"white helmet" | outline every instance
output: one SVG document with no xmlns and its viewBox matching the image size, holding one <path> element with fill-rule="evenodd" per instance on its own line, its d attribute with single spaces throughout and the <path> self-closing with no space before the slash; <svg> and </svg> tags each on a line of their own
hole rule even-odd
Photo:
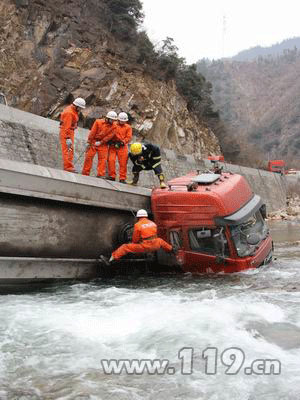
<svg viewBox="0 0 300 400">
<path fill-rule="evenodd" d="M 73 101 L 73 103 L 74 105 L 83 109 L 86 107 L 86 103 L 84 99 L 79 97 L 77 98 Z"/>
<path fill-rule="evenodd" d="M 117 114 L 115 111 L 109 111 L 106 116 L 106 118 L 114 120 L 117 120 L 118 119 Z"/>
<path fill-rule="evenodd" d="M 128 120 L 128 115 L 124 112 L 120 112 L 118 116 L 118 120 L 123 122 L 127 122 Z"/>
<path fill-rule="evenodd" d="M 136 215 L 136 217 L 148 217 L 148 214 L 146 210 L 142 209 L 138 210 L 138 211 Z"/>
</svg>

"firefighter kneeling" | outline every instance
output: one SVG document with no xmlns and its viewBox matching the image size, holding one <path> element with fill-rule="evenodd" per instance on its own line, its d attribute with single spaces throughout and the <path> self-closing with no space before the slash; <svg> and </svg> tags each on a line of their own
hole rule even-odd
<svg viewBox="0 0 300 400">
<path fill-rule="evenodd" d="M 130 147 L 130 151 L 129 156 L 133 164 L 133 168 L 132 170 L 133 176 L 133 180 L 126 183 L 136 185 L 139 179 L 139 173 L 143 170 L 153 170 L 156 175 L 158 176 L 161 188 L 165 188 L 167 187 L 164 181 L 165 180 L 164 176 L 162 172 L 161 161 L 161 156 L 159 147 L 150 143 L 146 144 L 137 143 L 133 143 Z"/>
<path fill-rule="evenodd" d="M 169 244 L 162 239 L 157 237 L 157 225 L 152 221 L 147 218 L 148 214 L 146 210 L 141 209 L 137 213 L 138 222 L 134 225 L 134 229 L 132 239 L 132 243 L 124 244 L 114 251 L 111 256 L 109 260 L 105 257 L 101 255 L 99 260 L 103 262 L 107 265 L 110 265 L 111 262 L 119 260 L 120 258 L 129 253 L 142 253 L 155 252 L 161 248 L 168 252 L 175 252 L 175 249 Z"/>
</svg>

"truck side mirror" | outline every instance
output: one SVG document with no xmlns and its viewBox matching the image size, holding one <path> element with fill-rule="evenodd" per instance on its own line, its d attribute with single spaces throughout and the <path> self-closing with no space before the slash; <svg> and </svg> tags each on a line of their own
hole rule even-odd
<svg viewBox="0 0 300 400">
<path fill-rule="evenodd" d="M 267 213 L 266 204 L 262 204 L 262 206 L 260 208 L 261 216 L 262 214 L 263 219 L 267 219 Z"/>
<path fill-rule="evenodd" d="M 213 235 L 215 244 L 216 251 L 218 255 L 224 258 L 225 248 L 225 242 L 223 232 L 223 228 L 221 228 L 219 232 Z"/>
</svg>

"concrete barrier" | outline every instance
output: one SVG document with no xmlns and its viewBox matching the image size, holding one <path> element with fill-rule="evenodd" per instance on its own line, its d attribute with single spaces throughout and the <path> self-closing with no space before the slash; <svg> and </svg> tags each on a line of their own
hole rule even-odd
<svg viewBox="0 0 300 400">
<path fill-rule="evenodd" d="M 21 161 L 43 166 L 61 169 L 62 164 L 60 144 L 58 139 L 59 129 L 59 123 L 55 121 L 6 106 L 0 104 L 0 158 L 12 160 Z M 224 163 L 224 169 L 236 173 L 243 175 L 248 181 L 254 192 L 259 194 L 267 205 L 269 211 L 275 211 L 285 207 L 287 188 L 285 178 L 277 174 L 257 169 Z M 195 160 L 192 155 L 187 155 L 177 154 L 173 151 L 168 149 L 162 149 L 163 169 L 167 179 L 171 179 L 177 176 L 183 175 L 193 170 L 204 170 L 211 167 L 211 163 L 207 160 Z M 75 161 L 78 160 L 76 167 L 81 170 L 84 159 L 84 148 L 88 134 L 88 130 L 80 128 L 76 131 L 75 140 Z M 146 171 L 141 174 L 139 185 L 150 188 L 158 185 L 158 180 L 152 171 Z M 128 165 L 129 176 L 131 174 L 131 161 Z M 96 160 L 91 174 L 95 176 L 95 170 Z M 81 179 L 91 179 L 86 176 Z"/>
<path fill-rule="evenodd" d="M 287 175 L 286 180 L 287 178 L 287 190 L 289 195 L 300 195 L 300 174 L 296 174 L 298 175 Z"/>
</svg>

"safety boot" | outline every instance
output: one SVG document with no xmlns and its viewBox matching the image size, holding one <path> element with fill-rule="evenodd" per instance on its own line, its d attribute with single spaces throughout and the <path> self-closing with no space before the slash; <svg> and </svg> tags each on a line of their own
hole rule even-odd
<svg viewBox="0 0 300 400">
<path fill-rule="evenodd" d="M 178 251 L 178 248 L 176 246 L 172 246 L 172 248 L 171 253 L 175 255 L 177 255 Z"/>
<path fill-rule="evenodd" d="M 113 256 L 109 257 L 111 258 L 109 260 L 108 257 L 103 256 L 105 255 L 100 255 L 99 258 L 99 262 L 105 265 L 106 266 L 111 266 L 111 264 L 114 260 Z"/>
<path fill-rule="evenodd" d="M 136 186 L 138 182 L 139 178 L 139 173 L 133 173 L 133 179 L 128 181 L 127 180 L 127 184 L 133 185 Z"/>
<path fill-rule="evenodd" d="M 165 179 L 163 174 L 162 174 L 158 175 L 158 176 L 160 183 L 160 188 L 165 189 L 163 188 L 167 188 L 167 186 L 164 181 Z"/>
</svg>

